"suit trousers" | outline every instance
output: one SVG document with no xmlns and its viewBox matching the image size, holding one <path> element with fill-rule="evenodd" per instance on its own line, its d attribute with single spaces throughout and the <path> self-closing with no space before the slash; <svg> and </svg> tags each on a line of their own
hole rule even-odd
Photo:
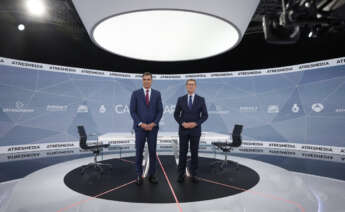
<svg viewBox="0 0 345 212">
<path fill-rule="evenodd" d="M 190 173 L 192 176 L 196 176 L 196 172 L 198 168 L 198 152 L 199 146 L 200 136 L 188 135 L 183 135 L 179 134 L 179 160 L 178 169 L 179 175 L 183 175 L 185 174 L 187 158 L 188 148 L 188 144 L 190 144 L 191 159 L 190 168 L 189 166 Z"/>
<path fill-rule="evenodd" d="M 157 138 L 158 130 L 156 127 L 151 130 L 153 131 L 145 131 L 141 129 L 137 129 L 135 132 L 135 136 L 136 156 L 136 170 L 137 176 L 142 176 L 143 171 L 142 169 L 143 153 L 146 140 L 148 144 L 149 156 L 149 171 L 148 175 L 150 176 L 155 174 L 156 168 L 156 154 Z"/>
</svg>

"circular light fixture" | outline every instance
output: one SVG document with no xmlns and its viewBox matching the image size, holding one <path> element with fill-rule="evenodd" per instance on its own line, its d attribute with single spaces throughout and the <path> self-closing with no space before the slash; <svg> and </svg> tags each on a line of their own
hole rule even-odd
<svg viewBox="0 0 345 212">
<path fill-rule="evenodd" d="M 260 0 L 217 0 L 213 1 L 205 0 L 144 0 L 118 0 L 114 1 L 110 0 L 72 0 L 82 21 L 88 32 L 90 37 L 95 44 L 103 49 L 118 55 L 137 59 L 155 61 L 179 61 L 200 59 L 214 56 L 234 48 L 241 40 L 244 33 Z"/>
<path fill-rule="evenodd" d="M 27 0 L 27 1 L 26 5 L 28 10 L 30 13 L 31 14 L 37 16 L 41 16 L 45 13 L 46 9 L 44 4 L 42 0 Z"/>
<path fill-rule="evenodd" d="M 21 24 L 18 25 L 18 30 L 21 31 L 25 30 L 25 25 Z"/>
</svg>

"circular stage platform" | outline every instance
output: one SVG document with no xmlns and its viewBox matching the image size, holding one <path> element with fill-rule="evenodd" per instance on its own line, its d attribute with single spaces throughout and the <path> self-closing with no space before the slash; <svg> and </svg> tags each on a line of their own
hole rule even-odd
<svg viewBox="0 0 345 212">
<path fill-rule="evenodd" d="M 177 183 L 177 165 L 173 156 L 160 156 L 159 159 L 165 171 L 159 167 L 161 165 L 157 162 L 156 176 L 159 181 L 156 185 L 152 184 L 145 178 L 143 185 L 139 186 L 134 183 L 130 184 L 115 192 L 110 192 L 100 196 L 97 195 L 114 188 L 118 185 L 123 185 L 135 178 L 135 157 L 124 158 L 120 160 L 116 159 L 105 160 L 104 163 L 111 164 L 114 168 L 105 172 L 102 176 L 97 169 L 90 169 L 82 175 L 80 167 L 71 171 L 65 176 L 64 181 L 67 186 L 77 192 L 90 196 L 97 196 L 98 198 L 128 202 L 149 203 L 175 203 L 175 199 L 173 194 L 170 189 L 169 184 L 173 187 L 174 193 L 179 202 L 190 202 L 215 199 L 233 195 L 246 191 L 256 185 L 259 181 L 259 175 L 252 169 L 242 165 L 236 166 L 231 166 L 222 170 L 216 166 L 211 165 L 218 160 L 210 158 L 199 157 L 199 164 L 198 175 L 199 181 L 198 185 L 193 183 L 186 177 L 184 183 Z M 218 185 L 207 181 L 213 181 L 225 184 L 231 184 L 234 188 L 229 188 Z M 164 172 L 167 174 L 168 178 L 165 177 Z"/>
<path fill-rule="evenodd" d="M 129 212 L 136 211 L 145 212 L 160 211 L 169 212 L 208 211 L 255 212 L 259 211 L 272 212 L 280 211 L 289 212 L 318 212 L 318 201 L 310 189 L 299 176 L 294 173 L 273 165 L 255 160 L 232 156 L 231 160 L 238 162 L 240 166 L 239 170 L 230 169 L 223 172 L 210 168 L 209 164 L 215 161 L 223 159 L 222 155 L 206 154 L 200 154 L 199 184 L 194 184 L 187 179 L 183 184 L 176 183 L 176 163 L 171 153 L 159 153 L 156 176 L 159 180 L 159 185 L 151 185 L 146 179 L 141 187 L 135 185 L 135 167 L 133 153 L 128 153 L 121 159 L 116 155 L 105 155 L 102 162 L 113 163 L 113 169 L 102 176 L 92 173 L 81 176 L 79 171 L 80 167 L 92 161 L 91 157 L 69 161 L 51 166 L 37 171 L 25 177 L 18 181 L 12 191 L 10 199 L 3 208 L 12 212 L 35 212 L 39 211 L 70 212 L 125 211 Z"/>
</svg>

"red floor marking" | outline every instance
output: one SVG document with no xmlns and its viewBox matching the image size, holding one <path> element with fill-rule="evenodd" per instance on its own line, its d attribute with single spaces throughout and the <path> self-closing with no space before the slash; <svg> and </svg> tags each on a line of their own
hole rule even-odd
<svg viewBox="0 0 345 212">
<path fill-rule="evenodd" d="M 85 199 L 78 202 L 72 204 L 68 206 L 57 211 L 57 212 L 61 212 L 66 211 L 72 208 L 87 202 L 96 198 L 104 195 L 113 191 L 124 187 L 135 182 L 137 180 L 133 180 L 127 183 L 111 189 L 104 192 L 91 197 Z"/>
<path fill-rule="evenodd" d="M 119 160 L 130 163 L 135 164 L 135 162 L 133 161 L 121 158 L 119 158 Z"/>
<path fill-rule="evenodd" d="M 246 191 L 250 192 L 257 195 L 266 196 L 264 197 L 269 198 L 282 201 L 296 206 L 301 212 L 305 212 L 305 210 L 299 203 L 295 202 L 282 198 L 272 195 L 267 194 L 260 192 L 253 191 L 242 188 L 235 186 L 229 185 L 207 179 L 199 177 L 197 178 L 203 181 L 219 185 L 233 189 L 237 190 Z"/>
<path fill-rule="evenodd" d="M 159 154 L 156 154 L 157 158 L 158 161 L 165 177 L 167 181 L 171 191 L 175 199 L 177 206 L 178 207 L 180 212 L 182 212 L 182 209 L 178 199 L 177 198 L 173 188 L 169 179 L 162 164 L 158 155 Z"/>
</svg>

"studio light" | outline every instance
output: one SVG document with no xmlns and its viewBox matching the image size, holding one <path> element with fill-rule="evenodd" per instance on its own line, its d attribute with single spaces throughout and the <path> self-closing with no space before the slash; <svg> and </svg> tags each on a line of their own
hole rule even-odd
<svg viewBox="0 0 345 212">
<path fill-rule="evenodd" d="M 260 0 L 216 0 L 212 1 L 206 0 L 144 0 L 146 1 L 138 0 L 72 0 L 79 15 L 93 42 L 103 49 L 115 54 L 131 58 L 154 61 L 179 61 L 200 59 L 209 57 L 220 54 L 233 48 L 239 44 L 257 7 Z"/>
<path fill-rule="evenodd" d="M 18 28 L 19 31 L 21 31 L 25 30 L 25 25 L 21 24 L 19 24 L 17 28 Z"/>
<path fill-rule="evenodd" d="M 44 2 L 41 0 L 27 0 L 26 5 L 26 6 L 28 10 L 31 15 L 40 16 L 44 15 L 44 14 L 46 10 L 46 8 Z"/>
</svg>

